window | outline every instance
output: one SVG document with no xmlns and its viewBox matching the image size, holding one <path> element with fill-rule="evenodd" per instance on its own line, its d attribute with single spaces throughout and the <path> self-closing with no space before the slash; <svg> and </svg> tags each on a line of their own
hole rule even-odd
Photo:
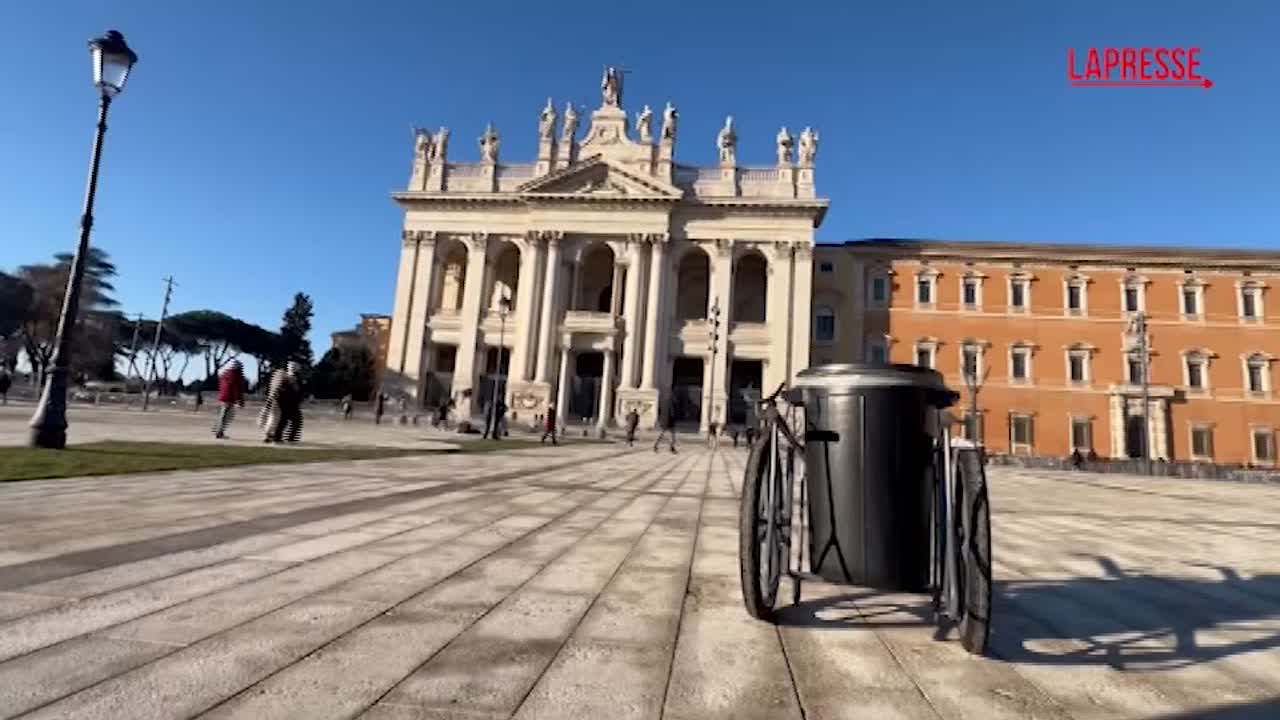
<svg viewBox="0 0 1280 720">
<path fill-rule="evenodd" d="M 1185 281 L 1181 288 L 1181 311 L 1184 318 L 1189 319 L 1199 319 L 1203 312 L 1203 292 L 1204 282 L 1192 279 Z"/>
<path fill-rule="evenodd" d="M 1028 308 L 1029 304 L 1030 284 L 1029 278 L 1021 275 L 1015 275 L 1010 278 L 1009 283 L 1009 310 L 1016 312 L 1025 312 Z"/>
<path fill-rule="evenodd" d="M 1266 357 L 1256 354 L 1245 358 L 1245 386 L 1248 392 L 1254 394 L 1261 394 L 1269 391 L 1269 363 Z"/>
<path fill-rule="evenodd" d="M 888 288 L 888 278 L 882 275 L 877 275 L 872 278 L 871 287 L 871 304 L 878 306 L 883 306 L 887 304 L 889 295 Z"/>
<path fill-rule="evenodd" d="M 835 338 L 836 317 L 834 312 L 830 307 L 820 306 L 815 310 L 814 329 L 814 337 L 816 342 L 827 343 L 833 342 Z"/>
<path fill-rule="evenodd" d="M 1137 312 L 1140 308 L 1140 300 L 1139 291 L 1136 286 L 1129 285 L 1124 288 L 1123 295 L 1124 312 Z"/>
<path fill-rule="evenodd" d="M 1193 460 L 1210 461 L 1213 459 L 1213 428 L 1209 425 L 1192 425 L 1191 430 L 1191 455 Z"/>
<path fill-rule="evenodd" d="M 1253 322 L 1261 320 L 1264 313 L 1263 304 L 1262 286 L 1258 281 L 1246 281 L 1238 283 L 1238 303 L 1239 315 L 1244 321 Z"/>
<path fill-rule="evenodd" d="M 1073 417 L 1071 420 L 1071 449 L 1086 452 L 1092 449 L 1092 422 L 1091 418 L 1083 417 Z"/>
<path fill-rule="evenodd" d="M 965 307 L 969 309 L 977 308 L 978 302 L 978 280 L 975 278 L 967 277 L 963 279 L 962 288 L 962 300 Z"/>
<path fill-rule="evenodd" d="M 931 342 L 921 342 L 916 345 L 915 350 L 915 365 L 927 368 L 934 368 L 935 345 Z"/>
<path fill-rule="evenodd" d="M 832 262 L 827 261 L 819 262 L 819 272 L 826 274 L 834 273 L 834 266 Z"/>
<path fill-rule="evenodd" d="M 868 345 L 867 352 L 867 361 L 871 364 L 883 365 L 887 363 L 887 349 L 883 342 L 873 341 Z"/>
<path fill-rule="evenodd" d="M 1064 281 L 1064 302 L 1065 314 L 1071 316 L 1079 316 L 1087 314 L 1087 294 L 1088 278 L 1078 274 L 1069 274 Z"/>
<path fill-rule="evenodd" d="M 1276 453 L 1274 433 L 1271 428 L 1254 428 L 1252 432 L 1252 448 L 1255 463 L 1270 465 L 1276 462 Z"/>
<path fill-rule="evenodd" d="M 918 305 L 929 305 L 933 303 L 933 279 L 928 276 L 918 276 L 916 283 L 916 300 Z"/>
<path fill-rule="evenodd" d="M 1085 358 L 1079 354 L 1074 354 L 1069 357 L 1069 377 L 1072 383 L 1081 383 L 1085 382 L 1084 364 Z"/>
<path fill-rule="evenodd" d="M 1205 386 L 1204 379 L 1204 359 L 1200 356 L 1195 354 L 1186 356 L 1186 384 L 1188 389 L 1193 390 L 1203 390 Z"/>
<path fill-rule="evenodd" d="M 1140 357 L 1136 355 L 1131 355 L 1126 359 L 1127 367 L 1127 380 L 1130 385 L 1139 385 L 1143 383 L 1143 374 L 1142 361 Z"/>
<path fill-rule="evenodd" d="M 1033 424 L 1031 415 L 1014 413 L 1010 415 L 1010 436 L 1011 452 L 1019 452 L 1030 453 L 1033 446 Z"/>
<path fill-rule="evenodd" d="M 1030 377 L 1030 368 L 1031 352 L 1030 348 L 1023 346 L 1013 346 L 1010 351 L 1010 381 L 1014 383 L 1025 383 L 1029 381 Z"/>
<path fill-rule="evenodd" d="M 980 348 L 975 344 L 967 344 L 962 347 L 961 354 L 961 366 L 963 376 L 967 382 L 974 382 L 980 375 Z"/>
</svg>

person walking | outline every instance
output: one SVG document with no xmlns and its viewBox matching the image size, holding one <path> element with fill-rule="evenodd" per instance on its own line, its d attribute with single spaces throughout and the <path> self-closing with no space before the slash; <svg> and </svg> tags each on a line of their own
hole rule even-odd
<svg viewBox="0 0 1280 720">
<path fill-rule="evenodd" d="M 234 418 L 236 408 L 243 408 L 245 399 L 246 381 L 241 363 L 238 359 L 232 359 L 218 375 L 218 395 L 219 411 L 213 430 L 214 438 L 223 439 L 227 438 L 227 430 Z"/>
<path fill-rule="evenodd" d="M 557 445 L 556 432 L 556 408 L 553 402 L 548 406 L 544 421 L 544 432 L 541 438 L 541 443 L 545 444 L 549 437 L 553 445 Z"/>
<path fill-rule="evenodd" d="M 493 435 L 494 439 L 499 439 L 507 436 L 507 423 L 506 414 L 508 410 L 504 399 L 500 398 L 496 402 L 494 413 L 494 428 Z"/>
<path fill-rule="evenodd" d="M 665 436 L 668 440 L 670 453 L 676 453 L 675 414 L 672 408 L 672 404 L 669 400 L 663 407 L 663 411 L 660 417 L 660 432 L 653 446 L 653 451 L 657 452 L 660 444 Z"/>
<path fill-rule="evenodd" d="M 0 404 L 7 405 L 7 394 L 12 385 L 12 377 L 7 369 L 0 367 Z"/>
<path fill-rule="evenodd" d="M 718 448 L 720 426 L 716 422 L 711 422 L 708 426 L 708 448 L 714 450 Z"/>
<path fill-rule="evenodd" d="M 387 398 L 386 394 L 380 391 L 377 395 L 375 402 L 375 424 L 379 426 L 385 411 L 385 405 Z"/>
<path fill-rule="evenodd" d="M 343 420 L 347 421 L 351 419 L 353 411 L 353 399 L 351 394 L 345 394 L 340 401 L 340 407 Z"/>
<path fill-rule="evenodd" d="M 640 418 L 636 409 L 632 408 L 628 413 L 626 417 L 626 441 L 628 447 L 633 447 Z"/>
<path fill-rule="evenodd" d="M 274 386 L 275 393 L 274 404 L 277 410 L 275 423 L 267 440 L 276 443 L 284 441 L 295 443 L 300 441 L 302 430 L 301 406 L 303 398 L 303 394 L 298 373 L 300 365 L 290 360 L 283 371 L 279 383 Z"/>
</svg>

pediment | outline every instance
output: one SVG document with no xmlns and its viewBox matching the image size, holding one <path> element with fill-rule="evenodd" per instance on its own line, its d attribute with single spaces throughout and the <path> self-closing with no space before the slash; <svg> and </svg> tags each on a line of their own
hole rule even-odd
<svg viewBox="0 0 1280 720">
<path fill-rule="evenodd" d="M 636 174 L 611 161 L 596 156 L 528 182 L 518 188 L 517 192 L 530 197 L 547 196 L 580 196 L 597 198 L 678 199 L 684 195 L 680 189 L 661 180 Z"/>
</svg>

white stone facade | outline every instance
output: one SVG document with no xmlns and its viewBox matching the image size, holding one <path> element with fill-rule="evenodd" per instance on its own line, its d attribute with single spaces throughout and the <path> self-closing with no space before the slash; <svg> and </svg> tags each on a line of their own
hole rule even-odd
<svg viewBox="0 0 1280 720">
<path fill-rule="evenodd" d="M 665 402 L 685 424 L 733 421 L 743 410 L 740 388 L 772 389 L 809 365 L 813 235 L 829 203 L 814 192 L 817 134 L 807 129 L 799 137 L 799 159 L 793 160 L 793 139 L 784 127 L 774 139 L 778 163 L 768 168 L 741 168 L 736 161 L 737 135 L 730 118 L 717 136 L 718 167 L 688 167 L 675 162 L 677 111 L 668 103 L 655 134 L 653 113 L 646 105 L 633 124 L 622 107 L 622 77 L 610 70 L 602 82 L 603 101 L 579 139 L 577 109 L 570 105 L 560 117 L 549 100 L 538 121 L 539 151 L 533 164 L 503 164 L 499 159 L 500 135 L 490 126 L 480 138 L 480 163 L 449 162 L 449 131 L 418 132 L 409 189 L 393 194 L 405 216 L 386 377 L 387 390 L 406 392 L 426 407 L 454 398 L 460 418 L 476 414 L 495 386 L 500 387 L 517 422 L 538 420 L 553 401 L 562 422 L 609 426 L 637 408 L 644 426 L 654 425 Z"/>
</svg>

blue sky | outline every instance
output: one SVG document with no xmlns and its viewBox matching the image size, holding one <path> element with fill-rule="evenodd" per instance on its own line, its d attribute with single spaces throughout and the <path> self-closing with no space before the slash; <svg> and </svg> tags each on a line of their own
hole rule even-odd
<svg viewBox="0 0 1280 720">
<path fill-rule="evenodd" d="M 314 296 L 316 354 L 328 347 L 327 332 L 353 325 L 360 312 L 390 312 L 401 218 L 388 193 L 408 180 L 412 125 L 451 127 L 451 158 L 476 159 L 476 139 L 489 120 L 502 132 L 502 159 L 527 162 L 534 153 L 537 115 L 548 95 L 595 108 L 602 64 L 625 66 L 627 109 L 673 101 L 682 115 L 676 159 L 688 163 L 713 163 L 715 131 L 731 113 L 738 125 L 740 162 L 770 164 L 777 127 L 819 129 L 818 188 L 834 202 L 818 238 L 909 237 L 1280 248 L 1280 52 L 1274 48 L 1280 4 L 1251 0 L 1204 2 L 964 2 L 690 3 L 457 2 L 92 2 L 6 3 L 1 11 L 9 66 L 0 94 L 0 270 L 43 260 L 74 245 L 95 108 L 84 41 L 108 28 L 119 28 L 142 57 L 127 91 L 112 108 L 93 239 L 116 259 L 124 310 L 158 315 L 164 275 L 177 277 L 173 309 L 215 308 L 273 328 L 297 289 Z M 1070 88 L 1066 82 L 1066 49 L 1106 46 L 1197 46 L 1212 88 Z"/>
</svg>

